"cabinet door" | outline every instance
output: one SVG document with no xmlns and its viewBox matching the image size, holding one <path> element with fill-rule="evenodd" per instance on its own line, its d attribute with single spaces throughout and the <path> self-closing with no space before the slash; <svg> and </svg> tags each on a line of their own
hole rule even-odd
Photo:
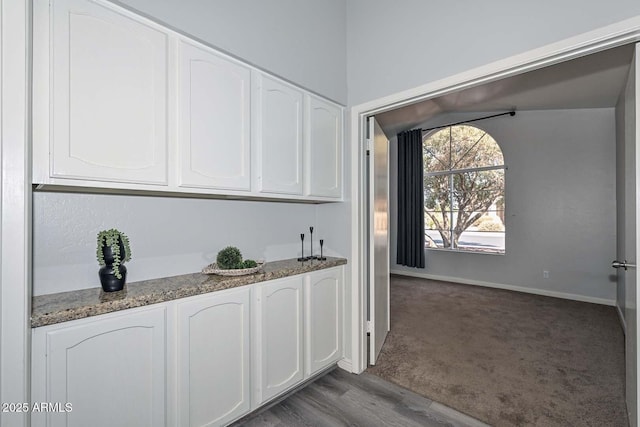
<svg viewBox="0 0 640 427">
<path fill-rule="evenodd" d="M 179 425 L 183 426 L 224 425 L 250 411 L 250 389 L 249 288 L 237 290 L 227 291 L 218 295 L 201 296 L 178 304 L 178 385 L 179 389 L 178 406 Z"/>
<path fill-rule="evenodd" d="M 336 362 L 342 357 L 342 306 L 343 268 L 339 267 L 315 272 L 307 276 L 306 303 L 306 323 L 307 329 L 305 334 L 306 354 L 306 375 L 311 375 Z"/>
<path fill-rule="evenodd" d="M 256 308 L 254 322 L 256 334 L 255 339 L 255 360 L 254 379 L 256 397 L 254 406 L 259 405 L 303 380 L 303 276 L 296 276 L 277 280 L 259 285 L 255 289 L 255 302 Z"/>
<path fill-rule="evenodd" d="M 254 134 L 255 138 L 257 170 L 256 177 L 258 192 L 302 195 L 303 187 L 302 149 L 303 145 L 303 128 L 302 123 L 303 113 L 303 96 L 302 91 L 268 76 L 256 73 L 254 79 L 255 85 Z"/>
<path fill-rule="evenodd" d="M 250 191 L 250 86 L 251 82 L 250 69 L 216 54 L 212 51 L 183 41 L 179 46 L 180 54 L 179 75 L 179 114 L 180 186 Z"/>
<path fill-rule="evenodd" d="M 141 310 L 143 311 L 112 314 L 35 329 L 33 333 L 33 402 L 59 403 L 62 409 L 67 404 L 71 405 L 68 412 L 59 409 L 52 412 L 33 412 L 32 425 L 69 426 L 147 426 L 152 427 L 165 425 L 166 354 L 165 349 L 165 307 Z"/>
<path fill-rule="evenodd" d="M 87 0 L 57 0 L 51 3 L 50 94 L 51 176 L 57 178 L 156 184 L 167 184 L 167 35 L 133 16 Z"/>
<path fill-rule="evenodd" d="M 306 123 L 306 162 L 308 195 L 333 198 L 342 198 L 342 151 L 343 131 L 342 108 L 314 96 L 307 94 L 306 101 L 307 118 Z"/>
</svg>

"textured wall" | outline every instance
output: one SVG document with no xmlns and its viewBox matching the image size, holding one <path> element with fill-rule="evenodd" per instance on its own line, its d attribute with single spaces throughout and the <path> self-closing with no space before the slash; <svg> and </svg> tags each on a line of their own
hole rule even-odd
<svg viewBox="0 0 640 427">
<path fill-rule="evenodd" d="M 575 110 L 521 111 L 513 118 L 500 118 L 479 122 L 479 126 L 489 132 L 501 146 L 508 169 L 506 173 L 506 255 L 459 253 L 427 249 L 426 269 L 422 270 L 395 265 L 397 201 L 397 153 L 394 139 L 391 144 L 391 268 L 467 280 L 485 282 L 602 299 L 612 303 L 616 297 L 616 284 L 609 264 L 616 254 L 616 187 L 615 146 L 616 142 L 614 108 Z M 457 115 L 439 118 L 439 123 L 428 122 L 423 127 L 465 119 L 470 116 Z M 550 279 L 544 280 L 542 270 L 550 270 Z"/>
<path fill-rule="evenodd" d="M 195 272 L 214 260 L 218 251 L 229 244 L 239 247 L 245 257 L 272 260 L 300 256 L 299 234 L 306 231 L 308 244 L 308 226 L 315 225 L 314 235 L 316 244 L 327 230 L 315 223 L 316 205 L 269 202 L 253 202 L 201 199 L 50 193 L 34 193 L 34 295 L 100 286 L 97 274 L 98 266 L 95 256 L 97 231 L 116 227 L 130 236 L 133 258 L 128 264 L 128 281 L 132 281 Z M 330 255 L 336 253 L 329 248 Z"/>
<path fill-rule="evenodd" d="M 428 83 L 533 49 L 611 24 L 640 14 L 640 3 L 636 0 L 587 1 L 577 0 L 522 2 L 499 0 L 484 2 L 465 0 L 455 2 L 411 0 L 348 0 L 347 5 L 348 20 L 347 75 L 349 105 L 356 105 Z"/>
<path fill-rule="evenodd" d="M 119 2 L 184 32 L 190 34 L 257 66 L 345 105 L 346 103 L 346 0 L 272 0 L 268 1 L 254 0 L 123 0 Z"/>
</svg>

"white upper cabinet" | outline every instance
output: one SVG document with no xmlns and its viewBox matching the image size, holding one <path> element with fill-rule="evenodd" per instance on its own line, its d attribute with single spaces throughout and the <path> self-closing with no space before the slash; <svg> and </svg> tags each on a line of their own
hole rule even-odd
<svg viewBox="0 0 640 427">
<path fill-rule="evenodd" d="M 51 81 L 50 92 L 50 127 L 51 177 L 62 178 L 160 184 L 167 184 L 167 35 L 127 14 L 122 14 L 110 8 L 84 0 L 57 0 L 51 3 L 50 44 L 43 49 L 48 50 Z M 49 3 L 38 0 L 39 7 L 47 7 Z"/>
<path fill-rule="evenodd" d="M 208 48 L 200 47 L 181 41 L 179 45 L 179 150 L 180 186 L 250 191 L 250 151 L 251 73 L 250 69 L 216 54 Z"/>
<path fill-rule="evenodd" d="M 343 117 L 342 108 L 336 105 L 312 95 L 306 95 L 307 122 L 306 143 L 307 188 L 306 195 L 333 198 L 342 198 L 342 165 Z"/>
<path fill-rule="evenodd" d="M 33 183 L 58 186 L 198 194 L 203 195 L 327 202 L 342 200 L 343 148 L 343 108 L 157 23 L 105 0 L 33 0 Z"/>
<path fill-rule="evenodd" d="M 255 71 L 254 76 L 254 141 L 256 157 L 256 187 L 259 192 L 303 195 L 303 92 L 297 88 Z"/>
</svg>

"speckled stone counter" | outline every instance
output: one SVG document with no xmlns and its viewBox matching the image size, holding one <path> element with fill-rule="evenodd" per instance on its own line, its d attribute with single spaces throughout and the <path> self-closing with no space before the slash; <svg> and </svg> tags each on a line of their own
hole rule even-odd
<svg viewBox="0 0 640 427">
<path fill-rule="evenodd" d="M 326 261 L 315 261 L 299 262 L 295 259 L 267 262 L 261 272 L 245 276 L 231 277 L 195 273 L 171 277 L 128 283 L 122 291 L 106 293 L 100 288 L 95 288 L 37 296 L 32 299 L 31 327 L 39 327 L 152 304 L 178 299 L 290 276 L 347 264 L 347 259 L 328 257 Z"/>
</svg>

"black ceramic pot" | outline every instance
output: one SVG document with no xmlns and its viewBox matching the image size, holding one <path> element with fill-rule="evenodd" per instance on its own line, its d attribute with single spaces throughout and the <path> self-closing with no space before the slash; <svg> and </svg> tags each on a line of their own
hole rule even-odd
<svg viewBox="0 0 640 427">
<path fill-rule="evenodd" d="M 121 275 L 120 279 L 117 278 L 115 274 L 115 270 L 112 265 L 106 265 L 100 268 L 99 275 L 102 287 L 105 292 L 110 292 L 119 291 L 123 289 L 126 281 L 127 270 L 125 266 L 121 264 L 118 268 Z"/>
<path fill-rule="evenodd" d="M 115 274 L 115 270 L 113 267 L 114 255 L 111 247 L 104 244 L 102 250 L 105 263 L 105 266 L 101 267 L 99 271 L 99 275 L 102 287 L 105 292 L 113 292 L 122 290 L 126 281 L 127 268 L 121 263 L 118 267 L 121 276 L 120 280 Z M 121 258 L 124 257 L 125 249 L 121 239 L 119 239 L 119 246 Z"/>
</svg>

